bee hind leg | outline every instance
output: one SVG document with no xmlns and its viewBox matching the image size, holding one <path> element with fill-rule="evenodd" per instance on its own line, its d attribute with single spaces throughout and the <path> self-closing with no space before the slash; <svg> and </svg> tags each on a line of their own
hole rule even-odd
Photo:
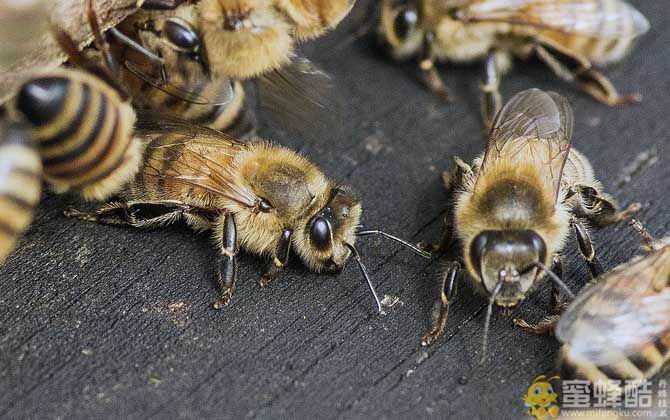
<svg viewBox="0 0 670 420">
<path fill-rule="evenodd" d="M 278 242 L 276 251 L 271 264 L 267 270 L 258 280 L 258 284 L 262 287 L 266 287 L 275 281 L 284 268 L 288 263 L 290 251 L 290 243 L 292 235 L 292 230 L 284 229 Z"/>
<path fill-rule="evenodd" d="M 577 84 L 577 86 L 598 101 L 609 106 L 618 106 L 637 103 L 641 102 L 641 95 L 637 93 L 629 95 L 620 95 L 609 79 L 603 74 L 593 68 L 591 62 L 585 58 L 577 55 L 570 51 L 555 44 L 551 45 L 544 41 L 542 45 L 537 44 L 534 48 L 537 55 L 558 77 L 566 81 Z"/>
<path fill-rule="evenodd" d="M 440 298 L 437 316 L 432 328 L 428 332 L 421 337 L 421 346 L 428 346 L 443 335 L 448 319 L 449 302 L 453 299 L 456 291 L 456 286 L 457 280 L 461 272 L 461 268 L 459 262 L 452 262 L 444 274 L 441 280 L 440 294 Z"/>
<path fill-rule="evenodd" d="M 108 225 L 123 226 L 130 226 L 140 228 L 152 228 L 159 227 L 175 223 L 191 210 L 191 206 L 170 202 L 110 202 L 97 210 L 90 212 L 86 212 L 71 208 L 64 210 L 63 214 L 67 217 Z"/>
</svg>

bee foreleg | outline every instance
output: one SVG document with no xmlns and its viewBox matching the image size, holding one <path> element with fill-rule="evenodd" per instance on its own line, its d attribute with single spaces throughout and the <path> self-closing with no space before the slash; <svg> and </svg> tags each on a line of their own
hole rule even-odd
<svg viewBox="0 0 670 420">
<path fill-rule="evenodd" d="M 586 227 L 579 221 L 573 218 L 571 222 L 575 232 L 575 234 L 580 252 L 586 263 L 590 273 L 593 278 L 600 276 L 604 271 L 603 267 L 596 254 L 595 248 Z"/>
<path fill-rule="evenodd" d="M 557 324 L 560 318 L 560 315 L 551 315 L 545 317 L 537 323 L 529 323 L 523 319 L 519 318 L 515 318 L 513 321 L 514 325 L 518 327 L 527 332 L 541 335 L 546 334 L 553 334 L 555 330 Z"/>
<path fill-rule="evenodd" d="M 448 268 L 445 272 L 441 280 L 440 289 L 440 301 L 438 302 L 437 315 L 436 319 L 431 329 L 421 338 L 421 346 L 429 346 L 437 339 L 443 335 L 448 319 L 449 302 L 455 295 L 456 291 L 457 279 L 461 272 L 461 268 L 459 262 L 451 262 Z"/>
<path fill-rule="evenodd" d="M 278 242 L 276 251 L 271 264 L 267 271 L 259 278 L 258 283 L 261 287 L 266 287 L 276 280 L 276 279 L 284 268 L 288 263 L 290 252 L 290 245 L 292 234 L 292 230 L 284 229 Z"/>
<path fill-rule="evenodd" d="M 482 93 L 481 106 L 481 113 L 484 124 L 487 131 L 491 129 L 495 117 L 502 107 L 502 98 L 499 90 L 500 84 L 500 73 L 496 61 L 497 52 L 493 50 L 489 52 L 484 64 L 482 83 L 480 87 Z"/>
<path fill-rule="evenodd" d="M 435 67 L 435 63 L 431 60 L 424 60 L 419 63 L 420 74 L 422 81 L 429 89 L 432 92 L 445 101 L 449 101 L 449 97 L 447 89 L 443 81 L 439 75 Z"/>
<path fill-rule="evenodd" d="M 558 315 L 562 313 L 566 308 L 569 303 L 568 301 L 561 298 L 561 289 L 553 282 L 550 290 L 549 303 L 549 312 L 554 315 Z M 562 278 L 563 272 L 563 262 L 561 254 L 555 254 L 552 260 L 552 271 L 560 278 Z"/>
<path fill-rule="evenodd" d="M 216 227 L 215 237 L 219 245 L 221 253 L 218 265 L 218 270 L 219 296 L 213 305 L 214 309 L 219 309 L 229 303 L 235 291 L 237 276 L 237 232 L 233 214 L 227 214 L 223 216 L 223 224 Z"/>
</svg>

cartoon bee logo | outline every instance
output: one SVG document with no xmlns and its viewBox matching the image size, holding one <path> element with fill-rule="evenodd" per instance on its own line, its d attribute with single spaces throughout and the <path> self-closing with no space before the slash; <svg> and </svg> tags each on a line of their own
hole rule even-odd
<svg viewBox="0 0 670 420">
<path fill-rule="evenodd" d="M 560 409 L 556 402 L 558 398 L 558 394 L 554 391 L 550 381 L 561 378 L 558 376 L 554 376 L 544 381 L 546 375 L 541 375 L 536 378 L 528 389 L 527 394 L 521 398 L 528 409 L 526 413 L 540 420 L 544 419 L 548 414 L 554 419 L 559 413 Z"/>
</svg>

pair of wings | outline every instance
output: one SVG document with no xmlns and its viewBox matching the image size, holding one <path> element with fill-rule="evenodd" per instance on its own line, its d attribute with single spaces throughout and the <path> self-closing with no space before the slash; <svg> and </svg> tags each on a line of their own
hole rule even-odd
<svg viewBox="0 0 670 420">
<path fill-rule="evenodd" d="M 219 131 L 198 125 L 178 118 L 155 113 L 151 111 L 139 111 L 135 129 L 136 134 L 149 140 L 148 149 L 163 149 L 160 162 L 152 153 L 146 162 L 145 175 L 173 183 L 187 185 L 202 193 L 225 198 L 250 209 L 256 207 L 261 200 L 253 192 L 241 184 L 231 164 L 235 156 L 247 150 L 248 144 Z"/>
<path fill-rule="evenodd" d="M 514 96 L 501 110 L 494 121 L 487 148 L 479 171 L 483 173 L 502 161 L 509 163 L 532 164 L 538 167 L 539 171 L 553 189 L 556 200 L 559 195 L 563 169 L 570 151 L 574 123 L 574 119 L 571 107 L 565 98 L 553 92 L 547 92 L 537 89 L 529 89 Z"/>
<path fill-rule="evenodd" d="M 601 366 L 618 362 L 626 356 L 633 355 L 646 345 L 651 344 L 670 332 L 670 247 L 665 246 L 639 259 L 620 266 L 602 277 L 593 285 L 579 295 L 562 316 L 556 330 L 557 338 L 569 346 L 571 358 Z"/>
<path fill-rule="evenodd" d="M 471 22 L 502 22 L 530 26 L 545 30 L 559 32 L 582 37 L 612 39 L 623 38 L 634 38 L 646 32 L 649 28 L 649 24 L 646 18 L 635 8 L 622 0 L 473 0 L 467 5 L 457 10 L 454 16 L 461 20 Z"/>
</svg>

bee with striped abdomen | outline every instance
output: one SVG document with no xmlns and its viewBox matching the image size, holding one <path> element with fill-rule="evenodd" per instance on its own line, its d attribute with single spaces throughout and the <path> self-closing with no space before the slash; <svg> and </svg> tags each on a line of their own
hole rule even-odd
<svg viewBox="0 0 670 420">
<path fill-rule="evenodd" d="M 320 93 L 330 89 L 330 78 L 312 65 L 304 66 L 305 60 L 295 56 L 294 49 L 295 38 L 304 39 L 316 37 L 339 22 L 354 4 L 350 0 L 330 1 L 220 1 L 204 0 L 197 3 L 178 1 L 149 1 L 142 3 L 142 9 L 114 28 L 107 31 L 125 83 L 130 87 L 130 93 L 137 105 L 164 112 L 235 135 L 247 135 L 253 133 L 256 118 L 244 104 L 246 95 L 241 80 L 258 79 L 262 104 L 266 110 L 277 110 L 290 118 L 295 115 L 286 114 L 285 106 L 299 107 L 303 104 L 311 104 L 309 110 L 318 111 L 324 104 Z M 301 115 L 286 122 L 299 128 L 308 123 L 307 116 Z M 87 0 L 90 21 L 94 15 L 91 0 Z"/>
<path fill-rule="evenodd" d="M 259 280 L 260 286 L 266 286 L 276 279 L 287 263 L 293 249 L 310 269 L 317 272 L 340 272 L 352 254 L 357 261 L 374 295 L 378 311 L 382 308 L 354 245 L 357 236 L 379 234 L 402 243 L 425 257 L 430 255 L 382 231 L 358 231 L 361 203 L 348 186 L 340 186 L 325 176 L 314 164 L 291 150 L 264 142 L 243 143 L 218 131 L 196 126 L 180 120 L 164 119 L 152 115 L 148 118 L 139 118 L 138 133 L 148 141 L 143 168 L 136 177 L 120 194 L 124 201 L 110 203 L 94 212 L 83 212 L 71 209 L 66 211 L 67 216 L 107 224 L 140 227 L 157 227 L 183 220 L 196 231 L 211 230 L 220 253 L 218 268 L 220 291 L 215 307 L 221 307 L 230 301 L 236 286 L 237 254 L 241 248 L 258 255 L 269 255 L 272 261 L 268 270 Z"/>
<path fill-rule="evenodd" d="M 462 275 L 487 297 L 488 303 L 485 325 L 482 361 L 485 354 L 489 323 L 494 305 L 508 311 L 520 304 L 539 282 L 546 277 L 553 281 L 552 301 L 557 299 L 560 289 L 570 293 L 556 273 L 561 271 L 560 252 L 564 246 L 570 230 L 574 230 L 580 250 L 594 276 L 602 271 L 587 231 L 580 218 L 599 224 L 613 223 L 624 219 L 640 207 L 636 203 L 621 213 L 611 198 L 602 192 L 600 184 L 593 178 L 593 170 L 585 157 L 571 148 L 573 113 L 566 99 L 554 93 L 533 89 L 516 94 L 503 108 L 496 118 L 485 153 L 470 165 L 458 159 L 452 173 L 444 177 L 450 199 L 444 247 L 456 240 L 462 261 L 450 263 L 441 281 L 438 317 L 432 328 L 422 339 L 422 345 L 429 345 L 443 334 L 447 322 L 449 305 L 454 296 L 456 284 Z"/>
<path fill-rule="evenodd" d="M 435 69 L 435 61 L 464 62 L 485 59 L 482 87 L 482 116 L 488 128 L 502 104 L 499 92 L 500 75 L 510 68 L 513 55 L 525 59 L 535 54 L 559 77 L 573 83 L 597 100 L 611 106 L 620 105 L 639 101 L 639 95 L 621 96 L 607 78 L 593 67 L 620 61 L 631 48 L 634 39 L 648 30 L 650 24 L 641 13 L 622 0 L 383 0 L 378 33 L 394 58 L 400 61 L 418 57 L 421 71 L 426 84 L 436 93 L 446 99 L 447 90 Z"/>
<path fill-rule="evenodd" d="M 586 379 L 594 382 L 602 381 L 610 387 L 608 391 L 619 394 L 640 385 L 658 372 L 670 359 L 670 246 L 667 239 L 663 241 L 655 241 L 638 221 L 633 221 L 633 225 L 642 236 L 647 254 L 636 257 L 599 277 L 577 297 L 561 316 L 556 329 L 556 336 L 563 344 L 559 360 L 562 379 Z"/>
<path fill-rule="evenodd" d="M 31 137 L 36 146 L 44 165 L 44 177 L 58 193 L 73 190 L 80 192 L 84 198 L 102 200 L 114 193 L 136 173 L 141 162 L 142 144 L 133 137 L 135 113 L 130 104 L 124 101 L 118 92 L 97 77 L 83 71 L 62 69 L 28 79 L 20 88 L 9 108 L 13 118 L 29 123 Z"/>
<path fill-rule="evenodd" d="M 42 167 L 41 162 L 30 137 L 30 130 L 20 124 L 4 121 L 0 123 L 0 264 L 3 263 L 8 254 L 12 251 L 19 237 L 28 228 L 33 216 L 33 211 L 39 201 L 41 188 L 41 177 Z"/>
<path fill-rule="evenodd" d="M 104 200 L 113 194 L 132 178 L 139 169 L 142 158 L 143 144 L 133 136 L 135 119 L 135 112 L 124 89 L 118 82 L 112 68 L 101 67 L 80 52 L 74 40 L 61 29 L 54 27 L 53 32 L 62 49 L 79 69 L 59 69 L 27 78 L 19 88 L 17 94 L 8 105 L 9 116 L 12 120 L 26 122 L 30 127 L 30 135 L 42 159 L 44 177 L 57 192 L 77 191 L 86 199 Z M 104 52 L 104 40 L 98 38 L 98 44 Z"/>
</svg>

